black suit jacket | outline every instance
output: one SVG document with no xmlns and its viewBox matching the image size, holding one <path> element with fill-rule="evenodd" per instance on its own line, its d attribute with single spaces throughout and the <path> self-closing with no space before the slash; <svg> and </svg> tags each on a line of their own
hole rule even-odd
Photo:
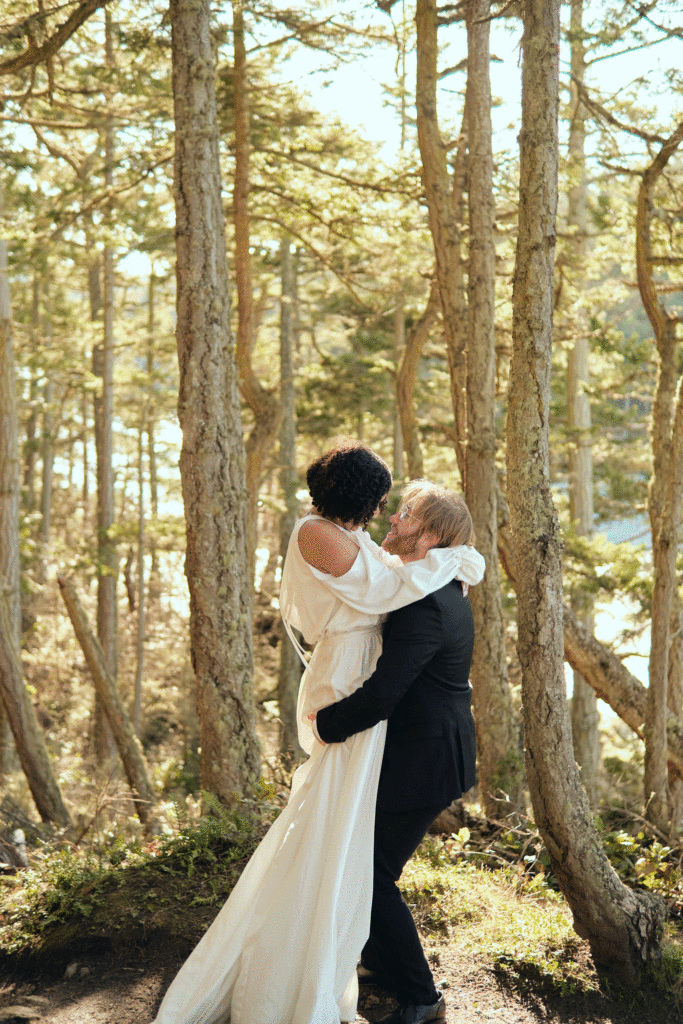
<svg viewBox="0 0 683 1024">
<path fill-rule="evenodd" d="M 339 742 L 388 718 L 387 734 L 378 792 L 378 807 L 395 812 L 447 805 L 475 783 L 475 729 L 470 707 L 469 673 L 474 637 L 473 619 L 469 599 L 463 594 L 461 582 L 454 580 L 443 588 L 410 605 L 391 613 L 383 630 L 383 650 L 373 674 L 354 694 L 318 711 L 316 724 L 322 741 Z"/>
</svg>

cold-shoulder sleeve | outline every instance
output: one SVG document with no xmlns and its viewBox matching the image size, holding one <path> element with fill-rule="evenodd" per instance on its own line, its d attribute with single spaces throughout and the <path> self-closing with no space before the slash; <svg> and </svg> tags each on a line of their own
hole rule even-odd
<svg viewBox="0 0 683 1024">
<path fill-rule="evenodd" d="M 380 614 L 387 613 L 411 603 L 444 586 L 455 578 L 471 585 L 478 583 L 484 575 L 484 558 L 471 546 L 431 549 L 423 560 L 403 564 L 398 557 L 388 557 L 366 534 L 359 538 L 359 553 L 352 567 L 343 576 L 332 577 L 310 566 L 310 570 L 319 581 L 342 602 L 358 611 Z"/>
</svg>

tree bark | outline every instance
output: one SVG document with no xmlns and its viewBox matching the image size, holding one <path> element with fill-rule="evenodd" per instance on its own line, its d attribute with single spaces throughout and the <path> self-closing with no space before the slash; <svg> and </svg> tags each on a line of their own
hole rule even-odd
<svg viewBox="0 0 683 1024">
<path fill-rule="evenodd" d="M 42 461 L 40 510 L 41 514 L 40 541 L 45 547 L 49 544 L 51 521 L 52 487 L 54 456 L 54 430 L 52 406 L 54 387 L 50 365 L 46 369 L 46 381 L 43 394 L 43 405 L 41 451 Z M 43 343 L 47 353 L 52 346 L 52 314 L 50 306 L 49 279 L 47 271 L 43 283 L 44 306 L 43 311 Z M 43 566 L 46 552 L 42 553 Z"/>
<path fill-rule="evenodd" d="M 108 240 L 103 251 L 102 341 L 93 347 L 93 374 L 101 378 L 101 387 L 94 397 L 94 415 L 97 473 L 97 635 L 105 657 L 108 670 L 114 680 L 117 675 L 117 616 L 116 589 L 118 570 L 118 557 L 112 531 L 115 519 L 113 455 L 114 323 L 114 253 Z M 95 703 L 93 742 L 97 764 L 104 765 L 115 756 L 116 748 L 107 717 L 97 691 Z M 105 187 L 111 196 L 113 189 L 113 168 L 115 149 L 112 97 L 108 89 L 106 97 L 107 113 L 105 129 Z M 105 60 L 108 68 L 114 68 L 113 33 L 110 13 L 105 11 Z M 109 198 L 106 208 L 106 224 L 110 231 L 113 225 L 113 200 Z"/>
<path fill-rule="evenodd" d="M 467 360 L 467 429 L 465 497 L 472 516 L 479 551 L 485 558 L 487 569 L 483 582 L 470 594 L 475 626 L 475 643 L 471 671 L 474 716 L 476 722 L 480 787 L 486 813 L 491 818 L 500 818 L 522 807 L 524 778 L 523 762 L 508 680 L 497 555 L 497 493 L 495 411 L 496 400 L 494 203 L 490 73 L 490 0 L 469 0 L 467 8 L 468 62 L 466 107 L 467 113 L 469 221 L 470 225 Z"/>
<path fill-rule="evenodd" d="M 572 306 L 579 306 L 576 322 L 572 324 L 574 339 L 568 355 L 566 382 L 569 443 L 569 497 L 570 515 L 573 526 L 579 536 L 591 537 L 593 533 L 593 466 L 591 442 L 591 409 L 588 394 L 589 376 L 589 346 L 587 316 L 580 304 L 573 301 Z M 574 232 L 571 237 L 573 252 L 572 270 L 577 279 L 572 296 L 584 285 L 588 230 L 587 185 L 585 153 L 585 111 L 577 85 L 583 83 L 585 71 L 585 45 L 583 27 L 583 0 L 571 0 L 570 33 L 572 79 L 571 83 L 569 151 L 568 227 Z M 599 785 L 601 757 L 597 695 L 579 674 L 574 672 L 571 716 L 574 753 L 581 770 L 581 778 L 591 805 L 596 808 L 599 798 Z M 573 601 L 573 606 L 591 629 L 593 624 L 592 605 L 584 594 L 581 599 Z"/>
<path fill-rule="evenodd" d="M 142 707 L 142 682 L 144 666 L 146 614 L 146 586 L 144 558 L 145 554 L 145 506 L 144 483 L 144 437 L 147 403 L 143 407 L 138 434 L 138 528 L 137 545 L 138 593 L 139 597 L 136 634 L 136 669 L 134 691 L 134 701 L 133 724 L 136 735 L 140 736 Z"/>
<path fill-rule="evenodd" d="M 675 567 L 681 512 L 681 464 L 683 445 L 683 415 L 681 393 L 676 398 L 677 352 L 676 325 L 680 318 L 667 312 L 657 293 L 653 270 L 651 227 L 654 211 L 654 192 L 658 180 L 683 140 L 683 121 L 666 142 L 643 174 L 638 196 L 636 220 L 636 260 L 638 284 L 643 305 L 654 331 L 658 357 L 658 372 L 651 428 L 653 470 L 648 497 L 654 564 L 648 702 L 645 735 L 646 744 L 644 790 L 647 817 L 662 831 L 668 831 L 670 818 L 667 760 L 667 731 L 669 675 L 670 621 L 674 599 L 678 600 Z M 683 390 L 683 375 L 679 384 Z"/>
<path fill-rule="evenodd" d="M 213 55 L 211 41 L 209 0 L 171 0 L 175 142 L 176 266 L 177 286 L 177 340 L 180 375 L 178 414 L 183 436 L 180 466 L 187 530 L 186 573 L 190 595 L 192 659 L 196 677 L 202 753 L 201 785 L 230 806 L 250 789 L 260 774 L 260 754 L 255 733 L 252 672 L 251 589 L 249 580 L 246 529 L 245 462 L 233 338 L 231 333 L 224 216 L 222 207 Z"/>
<path fill-rule="evenodd" d="M 658 951 L 663 912 L 661 901 L 623 886 L 602 849 L 574 761 L 563 671 L 562 575 L 560 531 L 550 489 L 548 438 L 551 357 L 553 336 L 553 270 L 557 200 L 559 0 L 529 0 L 524 9 L 519 228 L 513 294 L 513 343 L 507 435 L 508 494 L 518 601 L 518 650 L 521 666 L 527 773 L 535 820 L 551 859 L 552 867 L 573 914 L 575 931 L 588 940 L 597 969 L 629 985 L 637 985 L 643 967 Z"/>
<path fill-rule="evenodd" d="M 293 263 L 289 237 L 284 235 L 280 243 L 281 273 L 280 343 L 280 400 L 283 414 L 280 426 L 280 486 L 285 507 L 280 516 L 279 546 L 283 565 L 291 533 L 298 514 L 296 459 L 296 436 L 293 346 L 293 298 L 294 294 Z M 279 674 L 277 687 L 280 725 L 280 751 L 283 756 L 296 761 L 303 759 L 304 753 L 299 744 L 296 710 L 301 669 L 300 659 L 280 622 L 281 633 Z"/>
<path fill-rule="evenodd" d="M 406 342 L 405 319 L 405 295 L 403 287 L 399 286 L 395 294 L 394 314 L 393 318 L 394 326 L 394 362 L 397 376 L 404 352 Z M 404 462 L 404 446 L 401 417 L 397 394 L 393 421 L 393 476 L 395 481 L 403 481 L 405 469 Z"/>
<path fill-rule="evenodd" d="M 233 0 L 235 161 L 233 199 L 233 216 L 235 240 L 235 267 L 238 313 L 236 353 L 242 395 L 255 417 L 246 445 L 246 479 L 248 495 L 248 541 L 250 578 L 253 589 L 258 528 L 258 500 L 264 461 L 267 455 L 274 447 L 278 432 L 281 414 L 280 404 L 274 391 L 263 387 L 252 367 L 252 352 L 255 340 L 255 326 L 250 246 L 249 171 L 251 140 L 247 64 L 244 31 L 244 0 Z"/>
<path fill-rule="evenodd" d="M 155 372 L 156 306 L 156 279 L 152 265 L 149 279 L 148 292 L 147 352 L 146 356 L 148 387 L 148 398 L 146 418 L 148 469 L 150 500 L 150 510 L 155 524 L 158 516 L 158 479 L 155 441 L 156 437 L 157 408 L 156 404 L 157 384 Z M 158 569 L 158 558 L 154 533 L 150 545 L 150 556 L 151 560 L 149 582 L 150 598 L 157 599 L 159 592 Z"/>
<path fill-rule="evenodd" d="M 19 760 L 42 820 L 62 825 L 70 824 L 70 819 L 53 772 L 31 701 L 23 679 L 20 648 L 21 634 L 19 530 L 19 467 L 15 369 L 12 337 L 6 242 L 0 239 L 0 698 L 13 735 Z"/>
<path fill-rule="evenodd" d="M 461 479 L 465 480 L 465 447 L 467 440 L 466 378 L 467 374 L 466 353 L 467 330 L 460 250 L 462 231 L 456 217 L 448 170 L 446 150 L 440 135 L 437 116 L 436 88 L 437 78 L 437 13 L 436 0 L 416 0 L 417 52 L 416 105 L 422 181 L 427 203 L 429 226 L 434 245 L 437 279 L 450 372 L 455 424 L 455 452 Z"/>
<path fill-rule="evenodd" d="M 88 622 L 86 614 L 79 600 L 72 582 L 64 577 L 58 577 L 60 592 L 90 671 L 114 738 L 132 793 L 137 815 L 148 831 L 157 831 L 158 825 L 153 813 L 154 791 L 147 773 L 139 740 L 117 691 L 115 680 L 108 669 L 103 651 Z"/>
<path fill-rule="evenodd" d="M 438 317 L 440 306 L 439 292 L 435 277 L 430 283 L 430 290 L 426 308 L 408 333 L 402 357 L 398 368 L 396 380 L 397 403 L 401 426 L 401 432 L 406 458 L 408 479 L 418 479 L 423 477 L 424 472 L 419 430 L 413 399 L 420 357 L 425 342 L 433 325 Z"/>
</svg>

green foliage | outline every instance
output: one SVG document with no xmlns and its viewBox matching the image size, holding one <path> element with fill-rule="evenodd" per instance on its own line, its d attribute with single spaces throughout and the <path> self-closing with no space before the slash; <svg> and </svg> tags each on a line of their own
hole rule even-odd
<svg viewBox="0 0 683 1024">
<path fill-rule="evenodd" d="M 262 832 L 259 817 L 240 809 L 227 811 L 206 794 L 212 814 L 198 822 L 182 822 L 177 834 L 162 836 L 145 846 L 125 840 L 121 834 L 111 837 L 103 848 L 88 851 L 46 843 L 28 870 L 4 880 L 0 889 L 0 953 L 19 954 L 73 941 L 75 936 L 111 936 L 128 927 L 152 927 L 165 910 L 220 905 L 227 897 L 247 857 L 251 854 Z M 179 822 L 184 817 L 177 808 Z"/>
</svg>

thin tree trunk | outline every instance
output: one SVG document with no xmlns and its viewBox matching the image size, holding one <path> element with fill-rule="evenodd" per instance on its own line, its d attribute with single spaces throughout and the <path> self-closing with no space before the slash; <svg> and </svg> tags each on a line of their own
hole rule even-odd
<svg viewBox="0 0 683 1024">
<path fill-rule="evenodd" d="M 142 681 L 144 665 L 144 646 L 146 622 L 146 587 L 144 562 L 145 548 L 145 508 L 144 485 L 144 441 L 146 402 L 145 404 L 138 434 L 138 527 L 137 550 L 138 582 L 138 606 L 136 648 L 136 672 L 135 679 L 133 725 L 137 736 L 141 733 Z"/>
<path fill-rule="evenodd" d="M 97 581 L 97 633 L 110 675 L 115 679 L 117 674 L 117 621 L 116 588 L 118 565 L 116 545 L 111 532 L 115 519 L 113 457 L 113 379 L 114 357 L 114 251 L 108 242 L 103 250 L 103 334 L 101 343 L 93 347 L 93 373 L 101 378 L 101 389 L 94 402 L 97 463 L 97 540 L 98 558 Z M 115 743 L 98 693 L 95 704 L 94 743 L 96 759 L 101 766 L 115 755 Z M 105 187 L 110 194 L 113 190 L 114 128 L 111 109 L 112 97 L 108 95 L 107 104 L 109 108 L 105 130 Z M 113 67 L 113 36 L 110 11 L 105 11 L 105 39 L 106 63 L 109 68 Z M 107 221 L 110 228 L 113 223 L 113 199 L 107 203 Z"/>
<path fill-rule="evenodd" d="M 683 610 L 679 596 L 675 593 L 673 598 L 670 630 L 671 640 L 669 655 L 668 702 L 669 712 L 669 721 L 674 720 L 677 724 L 681 716 L 683 705 Z M 683 773 L 672 766 L 670 755 L 670 740 L 667 742 L 669 790 L 671 802 L 671 820 L 670 825 L 672 833 L 679 829 L 683 815 Z"/>
<path fill-rule="evenodd" d="M 12 338 L 6 242 L 0 239 L 0 700 L 13 735 L 19 760 L 41 818 L 64 826 L 71 822 L 52 769 L 28 691 L 23 680 L 20 649 L 21 635 L 19 533 L 19 465 L 15 367 Z M 4 736 L 0 733 L 1 752 L 7 763 L 11 750 Z"/>
<path fill-rule="evenodd" d="M 37 386 L 35 376 L 35 371 L 31 369 L 29 400 L 30 411 L 26 424 L 26 439 L 24 453 L 24 476 L 23 480 L 25 508 L 31 513 L 36 506 L 35 471 L 36 458 L 39 446 L 36 438 L 38 418 L 37 411 Z M 32 286 L 31 337 L 32 352 L 36 352 L 40 343 L 40 278 L 37 271 L 34 271 Z"/>
<path fill-rule="evenodd" d="M 436 0 L 417 0 L 416 9 L 417 43 L 417 65 L 416 96 L 418 139 L 422 165 L 421 174 L 427 203 L 429 224 L 434 246 L 437 279 L 450 372 L 455 424 L 455 452 L 461 478 L 464 483 L 467 411 L 466 406 L 466 320 L 460 249 L 462 229 L 457 220 L 448 171 L 446 150 L 440 135 L 437 116 L 436 90 L 437 76 L 437 13 Z"/>
<path fill-rule="evenodd" d="M 551 358 L 553 338 L 553 271 L 557 205 L 559 0 L 529 0 L 524 9 L 519 227 L 513 294 L 513 342 L 507 434 L 508 494 L 518 606 L 518 650 L 521 666 L 527 773 L 535 820 L 548 851 L 554 873 L 572 911 L 576 932 L 588 940 L 597 970 L 630 985 L 638 984 L 642 967 L 658 952 L 664 905 L 649 894 L 635 893 L 623 886 L 602 849 L 574 759 L 563 668 L 562 575 L 561 538 L 550 487 L 548 438 Z"/>
<path fill-rule="evenodd" d="M 293 263 L 289 237 L 284 235 L 280 243 L 281 273 L 280 343 L 280 400 L 283 413 L 280 428 L 280 486 L 285 508 L 280 517 L 280 553 L 283 564 L 292 530 L 298 514 L 296 459 L 296 435 L 293 348 L 293 298 L 294 294 Z M 304 753 L 299 744 L 296 710 L 301 667 L 299 657 L 280 623 L 281 634 L 279 675 L 277 691 L 281 727 L 280 750 L 285 757 L 297 761 L 303 759 Z"/>
<path fill-rule="evenodd" d="M 148 288 L 147 355 L 147 374 L 149 399 L 147 406 L 146 424 L 150 502 L 150 510 L 155 524 L 158 516 L 158 477 L 155 444 L 157 411 L 155 399 L 156 393 L 155 364 L 156 306 L 156 279 L 153 266 L 150 272 Z M 154 535 L 151 540 L 150 549 L 151 562 L 149 584 L 151 598 L 157 598 L 159 593 L 158 570 L 158 557 Z"/>
<path fill-rule="evenodd" d="M 82 467 L 83 471 L 81 493 L 81 499 L 83 514 L 83 522 L 84 526 L 89 520 L 90 511 L 89 508 L 90 499 L 89 488 L 89 477 L 90 473 L 89 462 L 89 428 L 88 419 L 89 403 L 87 391 L 83 388 L 81 395 L 82 441 Z M 85 351 L 83 354 L 85 364 L 87 360 L 87 354 Z"/>
<path fill-rule="evenodd" d="M 402 430 L 402 435 L 407 464 L 407 475 L 409 479 L 419 479 L 424 474 L 422 453 L 419 430 L 413 399 L 421 351 L 432 327 L 438 317 L 440 306 L 439 292 L 435 277 L 431 282 L 427 305 L 424 311 L 409 331 L 396 379 L 397 401 Z"/>
<path fill-rule="evenodd" d="M 115 741 L 133 797 L 136 813 L 149 832 L 158 831 L 158 824 L 153 814 L 154 792 L 148 776 L 139 740 L 117 691 L 116 682 L 109 671 L 103 651 L 89 624 L 86 614 L 79 600 L 71 580 L 58 576 L 59 588 L 75 632 L 89 668 L 114 737 Z"/>
<path fill-rule="evenodd" d="M 475 626 L 475 642 L 471 671 L 481 793 L 487 815 L 496 819 L 523 807 L 523 763 L 508 679 L 497 555 L 497 492 L 495 412 L 496 400 L 494 204 L 490 74 L 490 0 L 469 0 L 467 11 L 468 51 L 467 99 L 468 179 L 470 238 L 469 255 L 467 377 L 468 441 L 466 451 L 465 497 L 473 519 L 478 548 L 485 558 L 487 569 L 483 582 L 470 594 Z"/>
<path fill-rule="evenodd" d="M 397 376 L 405 348 L 405 298 L 403 289 L 399 288 L 395 295 L 394 320 L 394 360 Z M 393 474 L 395 482 L 404 478 L 404 448 L 401 418 L 397 394 L 397 402 L 394 414 L 393 459 Z"/>
<path fill-rule="evenodd" d="M 653 547 L 654 581 L 652 604 L 648 702 L 645 735 L 645 765 L 644 794 L 647 817 L 664 832 L 668 830 L 670 817 L 668 793 L 667 736 L 670 623 L 676 586 L 675 566 L 681 511 L 680 461 L 683 456 L 683 412 L 681 408 L 681 391 L 676 399 L 677 354 L 676 316 L 667 312 L 656 291 L 651 234 L 651 223 L 654 211 L 654 189 L 668 162 L 683 141 L 683 121 L 662 147 L 644 173 L 638 195 L 636 222 L 636 255 L 637 277 L 642 303 L 654 330 L 658 356 L 658 370 L 651 429 L 653 473 L 649 489 L 648 501 Z"/>
<path fill-rule="evenodd" d="M 47 547 L 50 539 L 53 470 L 54 458 L 53 416 L 52 405 L 54 388 L 50 365 L 46 369 L 46 381 L 43 394 L 42 434 L 41 445 L 42 468 L 40 513 L 41 511 L 40 540 L 43 546 Z M 46 272 L 43 287 L 44 302 L 43 311 L 43 342 L 46 353 L 50 350 L 52 342 L 52 314 L 50 306 L 49 279 Z M 44 562 L 45 552 L 42 557 Z"/>
<path fill-rule="evenodd" d="M 245 459 L 230 311 L 218 145 L 218 132 L 209 0 L 171 0 L 175 144 L 174 187 L 176 211 L 177 338 L 180 378 L 178 413 L 183 436 L 180 467 L 187 530 L 186 573 L 190 595 L 190 636 L 200 724 L 202 786 L 230 805 L 250 790 L 260 773 L 260 754 L 255 733 L 252 669 L 251 592 L 248 568 L 246 522 Z"/>
<path fill-rule="evenodd" d="M 593 465 L 591 443 L 591 412 L 588 394 L 589 379 L 589 348 L 587 316 L 581 310 L 573 326 L 574 340 L 568 355 L 566 383 L 569 442 L 569 499 L 571 523 L 579 536 L 591 537 L 593 533 Z M 583 83 L 585 70 L 585 47 L 583 25 L 583 0 L 571 0 L 570 30 L 572 79 L 571 86 L 569 153 L 568 226 L 575 231 L 571 238 L 574 252 L 573 270 L 578 280 L 574 288 L 575 293 L 584 286 L 588 231 L 587 182 L 585 162 L 585 109 L 581 100 L 578 85 Z M 599 800 L 599 783 L 601 759 L 597 694 L 575 671 L 571 707 L 573 746 L 576 759 L 581 769 L 581 778 L 591 805 L 595 808 Z M 592 630 L 593 624 L 591 603 L 584 594 L 581 599 L 573 601 L 573 607 Z"/>
<path fill-rule="evenodd" d="M 233 215 L 235 242 L 235 267 L 238 313 L 236 356 L 240 374 L 240 385 L 243 397 L 253 413 L 254 422 L 246 444 L 246 478 L 248 497 L 248 541 L 250 577 L 253 588 L 258 530 L 258 499 L 265 457 L 274 447 L 278 432 L 281 413 L 280 405 L 274 391 L 263 387 L 253 370 L 251 357 L 255 338 L 255 324 L 250 246 L 249 177 L 251 138 L 243 0 L 234 0 L 233 4 L 235 165 L 233 197 Z"/>
</svg>

